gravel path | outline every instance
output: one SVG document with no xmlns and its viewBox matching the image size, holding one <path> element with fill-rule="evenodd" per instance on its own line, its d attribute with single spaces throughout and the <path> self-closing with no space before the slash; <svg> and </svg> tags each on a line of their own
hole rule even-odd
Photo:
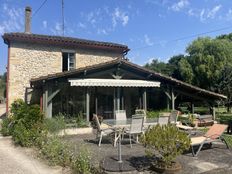
<svg viewBox="0 0 232 174">
<path fill-rule="evenodd" d="M 26 148 L 16 147 L 12 144 L 12 142 L 11 138 L 7 137 L 2 137 L 0 134 L 0 173 L 3 174 L 63 174 L 67 173 L 67 171 L 63 171 L 61 167 L 52 167 L 48 166 L 37 159 L 35 159 L 36 155 L 33 155 L 33 150 L 31 149 Z"/>
</svg>

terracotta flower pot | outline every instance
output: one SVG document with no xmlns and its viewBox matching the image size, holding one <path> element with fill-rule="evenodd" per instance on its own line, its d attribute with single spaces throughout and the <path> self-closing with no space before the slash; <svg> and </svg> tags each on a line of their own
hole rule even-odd
<svg viewBox="0 0 232 174">
<path fill-rule="evenodd" d="M 163 162 L 159 162 L 151 165 L 151 170 L 155 171 L 159 173 L 172 174 L 174 174 L 180 171 L 182 168 L 179 162 L 172 162 L 171 166 L 165 166 Z"/>
</svg>

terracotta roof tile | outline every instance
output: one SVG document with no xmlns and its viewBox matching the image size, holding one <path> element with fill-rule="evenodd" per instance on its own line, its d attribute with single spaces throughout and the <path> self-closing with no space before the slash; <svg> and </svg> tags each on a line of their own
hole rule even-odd
<svg viewBox="0 0 232 174">
<path fill-rule="evenodd" d="M 2 36 L 4 40 L 5 43 L 7 44 L 12 41 L 32 42 L 35 43 L 41 43 L 46 44 L 44 43 L 50 44 L 59 45 L 78 46 L 86 48 L 100 48 L 110 50 L 117 50 L 122 52 L 126 52 L 130 50 L 129 49 L 128 46 L 121 44 L 113 43 L 109 42 L 105 42 L 90 40 L 83 39 L 70 37 L 57 36 L 47 35 L 33 34 L 21 33 L 17 32 L 15 33 L 6 33 Z"/>
</svg>

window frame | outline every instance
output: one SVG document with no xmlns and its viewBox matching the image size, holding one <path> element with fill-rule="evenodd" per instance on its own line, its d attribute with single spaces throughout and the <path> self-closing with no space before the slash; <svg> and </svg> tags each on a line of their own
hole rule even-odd
<svg viewBox="0 0 232 174">
<path fill-rule="evenodd" d="M 76 65 L 76 52 L 71 50 L 62 50 L 62 72 L 64 72 L 63 67 L 64 62 L 63 59 L 64 59 L 63 54 L 67 54 L 67 71 L 69 71 L 75 69 Z M 72 58 L 70 55 L 71 54 L 73 54 L 73 58 L 73 62 L 70 62 L 70 58 Z M 70 67 L 70 63 L 73 63 L 73 67 L 71 69 Z"/>
</svg>

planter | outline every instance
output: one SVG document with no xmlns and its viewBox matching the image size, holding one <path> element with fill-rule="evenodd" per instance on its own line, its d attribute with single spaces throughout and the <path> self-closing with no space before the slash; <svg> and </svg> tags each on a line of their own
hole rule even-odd
<svg viewBox="0 0 232 174">
<path fill-rule="evenodd" d="M 172 166 L 167 168 L 168 167 L 164 167 L 164 164 L 160 163 L 152 164 L 151 166 L 151 170 L 155 171 L 159 173 L 172 174 L 178 173 L 182 168 L 179 162 L 172 162 Z"/>
<path fill-rule="evenodd" d="M 91 134 L 93 131 L 92 127 L 87 127 L 85 128 L 68 128 L 60 131 L 58 135 L 62 136 L 65 135 L 74 135 L 87 134 Z"/>
</svg>

